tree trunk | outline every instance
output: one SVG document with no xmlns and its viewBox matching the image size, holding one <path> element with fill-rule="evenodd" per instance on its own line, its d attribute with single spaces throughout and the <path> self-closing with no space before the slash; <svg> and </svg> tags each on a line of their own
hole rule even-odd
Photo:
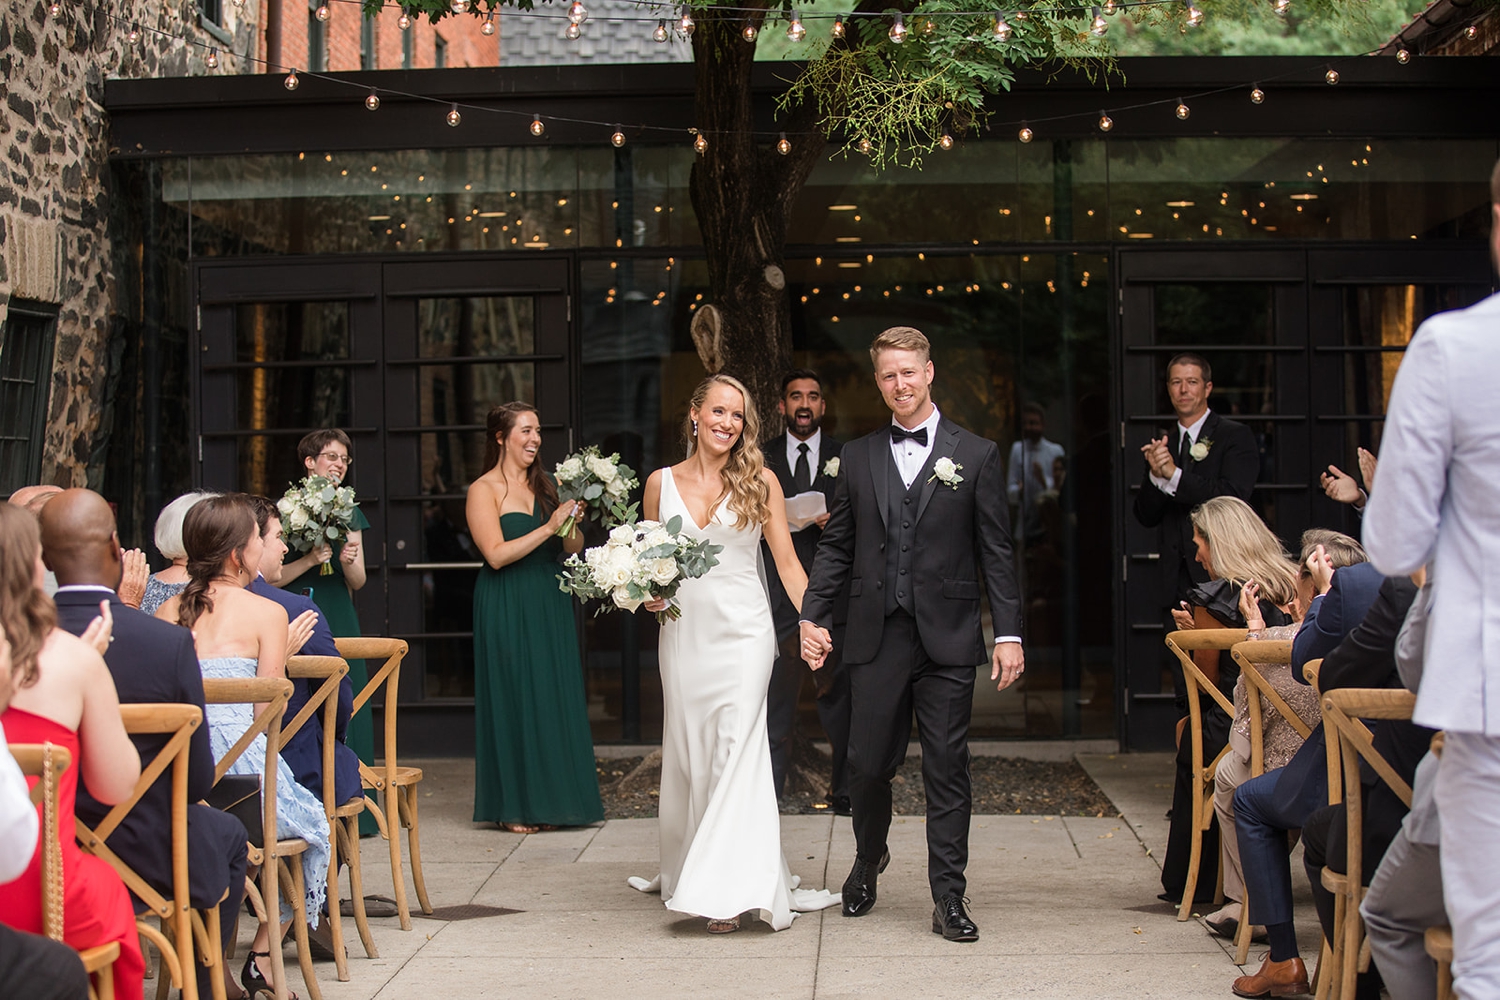
<svg viewBox="0 0 1500 1000">
<path fill-rule="evenodd" d="M 755 137 L 751 76 L 756 45 L 741 36 L 747 22 L 761 28 L 765 12 L 723 14 L 705 6 L 694 11 L 698 18 L 694 40 L 697 127 L 708 144 L 691 171 L 690 194 L 698 218 L 706 254 L 712 301 L 718 315 L 718 347 L 704 362 L 746 383 L 761 415 L 763 439 L 780 431 L 775 415 L 781 376 L 791 365 L 790 309 L 786 289 L 784 250 L 788 214 L 823 148 L 822 138 L 814 134 L 815 114 L 799 110 L 786 124 L 793 143 L 790 154 L 782 156 L 767 137 Z"/>
</svg>

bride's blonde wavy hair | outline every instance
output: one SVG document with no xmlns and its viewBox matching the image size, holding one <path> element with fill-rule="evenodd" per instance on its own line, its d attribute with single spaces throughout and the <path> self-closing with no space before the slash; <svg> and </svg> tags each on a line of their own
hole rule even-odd
<svg viewBox="0 0 1500 1000">
<path fill-rule="evenodd" d="M 737 390 L 742 396 L 744 424 L 742 433 L 730 450 L 727 463 L 721 474 L 729 497 L 728 506 L 736 515 L 734 527 L 740 530 L 752 525 L 764 525 L 769 519 L 769 489 L 763 477 L 764 459 L 760 446 L 760 421 L 751 394 L 740 380 L 724 374 L 713 374 L 703 380 L 693 392 L 684 426 L 687 456 L 691 457 L 697 450 L 697 440 L 691 412 L 701 409 L 713 385 L 723 385 Z"/>
</svg>

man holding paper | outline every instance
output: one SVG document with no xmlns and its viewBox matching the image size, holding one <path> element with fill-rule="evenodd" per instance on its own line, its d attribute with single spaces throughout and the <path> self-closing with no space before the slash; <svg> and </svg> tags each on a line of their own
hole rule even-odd
<svg viewBox="0 0 1500 1000">
<path fill-rule="evenodd" d="M 809 369 L 796 369 L 783 376 L 779 410 L 785 421 L 787 431 L 763 444 L 766 466 L 777 475 L 784 494 L 794 548 L 804 569 L 810 571 L 823 527 L 827 523 L 838 478 L 842 444 L 821 430 L 826 404 L 819 375 Z M 797 647 L 800 617 L 774 574 L 768 574 L 771 600 L 779 650 L 768 692 L 768 729 L 776 794 L 781 799 L 788 770 L 798 697 L 806 668 Z M 843 594 L 834 612 L 834 651 L 824 668 L 816 672 L 818 714 L 832 748 L 833 763 L 829 799 L 836 814 L 849 815 L 849 791 L 845 765 L 850 719 L 849 681 L 839 659 L 848 593 Z"/>
</svg>

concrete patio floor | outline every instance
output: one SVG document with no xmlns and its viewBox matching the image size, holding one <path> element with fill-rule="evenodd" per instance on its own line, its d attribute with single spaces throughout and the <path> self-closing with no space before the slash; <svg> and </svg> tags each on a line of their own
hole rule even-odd
<svg viewBox="0 0 1500 1000">
<path fill-rule="evenodd" d="M 658 862 L 656 820 L 617 820 L 589 828 L 521 836 L 471 823 L 472 761 L 425 760 L 421 800 L 424 868 L 431 903 L 438 909 L 473 904 L 507 911 L 470 919 L 441 920 L 414 915 L 412 931 L 402 932 L 396 917 L 371 920 L 380 958 L 365 958 L 351 920 L 345 920 L 351 981 L 339 983 L 331 960 L 315 963 L 320 986 L 327 1000 L 517 997 L 687 997 L 808 998 L 950 996 L 1094 998 L 1231 996 L 1232 949 L 1196 920 L 1178 923 L 1171 908 L 1156 899 L 1173 770 L 1167 754 L 1088 754 L 1078 758 L 1123 814 L 1121 818 L 975 815 L 971 826 L 970 910 L 982 932 L 977 944 L 952 944 L 931 933 L 924 826 L 920 817 L 896 817 L 891 833 L 892 865 L 879 881 L 880 901 L 868 917 L 847 920 L 835 909 L 801 916 L 780 934 L 757 922 L 735 935 L 709 936 L 701 920 L 683 918 L 625 884 L 629 875 L 653 876 Z M 854 844 L 847 817 L 783 816 L 781 840 L 791 869 L 809 886 L 838 888 L 852 862 Z M 365 891 L 390 895 L 392 885 L 384 841 L 363 840 Z M 1318 933 L 1298 856 L 1293 857 L 1300 935 L 1311 967 Z M 286 952 L 293 988 L 307 998 L 290 945 Z M 239 968 L 253 928 L 242 920 Z"/>
</svg>

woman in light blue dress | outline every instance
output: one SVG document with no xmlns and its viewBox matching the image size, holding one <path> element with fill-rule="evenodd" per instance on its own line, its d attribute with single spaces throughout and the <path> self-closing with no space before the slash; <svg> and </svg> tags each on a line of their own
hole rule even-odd
<svg viewBox="0 0 1500 1000">
<path fill-rule="evenodd" d="M 189 582 L 184 590 L 161 606 L 156 616 L 192 629 L 204 679 L 266 677 L 285 677 L 289 626 L 283 608 L 244 589 L 257 574 L 262 544 L 252 509 L 241 495 L 231 494 L 200 501 L 188 513 L 182 526 Z M 315 928 L 324 906 L 329 858 L 329 826 L 320 800 L 298 783 L 286 763 L 278 760 L 276 796 L 278 839 L 301 838 L 309 845 L 301 857 L 304 873 L 306 914 Z M 208 705 L 207 721 L 214 759 L 220 759 L 252 724 L 256 707 L 246 704 Z M 269 986 L 269 925 L 260 925 L 240 979 L 251 995 Z M 264 772 L 266 747 L 265 735 L 259 735 L 229 769 L 230 774 L 258 775 Z M 289 929 L 290 911 L 283 907 L 284 930 Z"/>
</svg>

